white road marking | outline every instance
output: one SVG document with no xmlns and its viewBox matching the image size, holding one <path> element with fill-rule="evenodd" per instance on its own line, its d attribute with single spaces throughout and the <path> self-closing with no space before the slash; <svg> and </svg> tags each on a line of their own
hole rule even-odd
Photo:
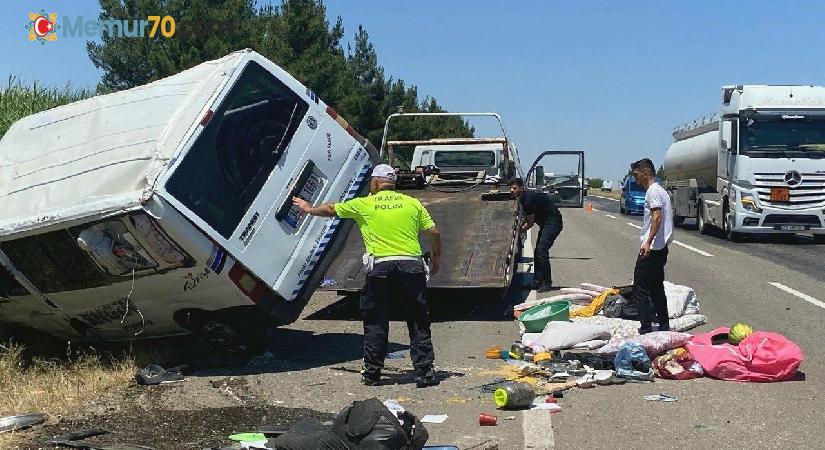
<svg viewBox="0 0 825 450">
<path fill-rule="evenodd" d="M 693 251 L 703 256 L 710 257 L 714 256 L 713 255 L 709 253 L 691 246 L 677 240 L 674 240 L 673 243 L 680 246 L 692 251 Z"/>
<path fill-rule="evenodd" d="M 713 255 L 709 253 L 689 245 L 677 240 L 674 240 L 673 243 L 687 249 L 695 252 L 703 256 L 708 257 L 712 257 Z M 631 226 L 640 230 L 643 228 L 638 225 L 633 223 L 627 222 L 627 224 Z"/>
<path fill-rule="evenodd" d="M 612 215 L 606 214 L 606 217 L 608 217 L 612 219 L 616 219 L 617 217 Z"/>
<path fill-rule="evenodd" d="M 612 201 L 617 202 L 620 200 L 612 198 L 607 197 L 592 195 L 589 196 L 591 197 L 598 198 Z"/>
<path fill-rule="evenodd" d="M 554 449 L 554 435 L 552 427 L 552 414 L 545 410 L 523 410 L 522 426 L 524 445 L 524 449 Z"/>
<path fill-rule="evenodd" d="M 769 284 L 781 290 L 791 294 L 821 308 L 825 309 L 825 303 L 810 296 L 801 292 L 795 290 L 782 284 L 775 282 L 769 282 Z"/>
</svg>

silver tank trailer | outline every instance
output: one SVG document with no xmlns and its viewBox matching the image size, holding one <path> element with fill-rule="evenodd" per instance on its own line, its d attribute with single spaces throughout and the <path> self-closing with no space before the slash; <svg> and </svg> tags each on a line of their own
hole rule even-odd
<svg viewBox="0 0 825 450">
<path fill-rule="evenodd" d="M 687 181 L 692 178 L 696 179 L 699 188 L 716 188 L 719 145 L 719 130 L 713 130 L 674 142 L 669 148 L 666 154 L 663 166 L 669 182 L 678 182 Z"/>
</svg>

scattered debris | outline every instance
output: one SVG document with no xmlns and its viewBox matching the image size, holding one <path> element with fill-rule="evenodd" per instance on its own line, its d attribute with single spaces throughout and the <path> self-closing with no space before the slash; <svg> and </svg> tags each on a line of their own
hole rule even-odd
<svg viewBox="0 0 825 450">
<path fill-rule="evenodd" d="M 138 384 L 145 385 L 156 385 L 183 381 L 184 378 L 179 369 L 170 369 L 168 370 L 158 365 L 150 364 L 145 367 L 138 372 L 135 377 Z"/>
<path fill-rule="evenodd" d="M 406 350 L 401 350 L 399 351 L 389 353 L 386 355 L 386 359 L 394 360 L 399 359 L 404 359 L 408 356 Z"/>
<path fill-rule="evenodd" d="M 663 393 L 659 393 L 661 394 L 643 396 L 643 399 L 648 401 L 669 402 L 676 402 L 678 399 L 674 396 L 669 394 Z"/>
<path fill-rule="evenodd" d="M 496 426 L 497 424 L 497 416 L 484 413 L 479 414 L 479 425 L 482 426 Z"/>
<path fill-rule="evenodd" d="M 46 419 L 46 414 L 25 414 L 23 415 L 8 416 L 6 417 L 0 418 L 0 433 L 14 431 L 24 429 L 43 423 Z"/>
<path fill-rule="evenodd" d="M 448 415 L 444 414 L 436 415 L 429 415 L 429 414 L 424 416 L 419 420 L 423 423 L 427 423 L 440 424 L 444 423 L 448 419 Z"/>
</svg>

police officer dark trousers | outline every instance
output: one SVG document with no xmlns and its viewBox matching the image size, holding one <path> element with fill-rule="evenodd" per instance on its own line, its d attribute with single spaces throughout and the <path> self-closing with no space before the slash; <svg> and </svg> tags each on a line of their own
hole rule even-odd
<svg viewBox="0 0 825 450">
<path fill-rule="evenodd" d="M 325 204 L 315 207 L 297 197 L 292 200 L 304 212 L 318 216 L 348 218 L 353 219 L 359 225 L 367 252 L 364 261 L 367 265 L 366 283 L 360 303 L 364 329 L 364 367 L 362 372 L 363 382 L 368 385 L 378 385 L 388 350 L 388 333 L 391 312 L 400 313 L 406 319 L 410 340 L 410 353 L 415 370 L 416 385 L 420 388 L 439 384 L 434 368 L 434 351 L 431 338 L 429 310 L 426 294 L 428 272 L 434 275 L 439 271 L 441 248 L 440 235 L 429 213 L 418 200 L 395 191 L 396 176 L 393 168 L 385 164 L 374 167 L 370 181 L 370 195 L 334 204 Z M 431 258 L 428 265 L 423 259 L 418 235 L 424 230 L 430 238 Z"/>
</svg>

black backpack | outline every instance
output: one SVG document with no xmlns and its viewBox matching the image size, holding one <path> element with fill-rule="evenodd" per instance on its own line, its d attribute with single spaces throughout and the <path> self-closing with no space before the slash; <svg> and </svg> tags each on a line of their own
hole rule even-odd
<svg viewBox="0 0 825 450">
<path fill-rule="evenodd" d="M 638 304 L 633 293 L 633 286 L 618 287 L 620 294 L 608 295 L 605 299 L 602 311 L 605 317 L 620 318 L 630 320 L 639 320 L 638 309 Z"/>
<path fill-rule="evenodd" d="M 350 445 L 352 449 L 377 450 L 417 450 L 423 448 L 429 436 L 426 429 L 416 416 L 406 411 L 400 415 L 401 422 L 377 397 L 362 401 L 356 401 L 342 410 L 335 418 L 332 428 L 333 433 Z"/>
</svg>

